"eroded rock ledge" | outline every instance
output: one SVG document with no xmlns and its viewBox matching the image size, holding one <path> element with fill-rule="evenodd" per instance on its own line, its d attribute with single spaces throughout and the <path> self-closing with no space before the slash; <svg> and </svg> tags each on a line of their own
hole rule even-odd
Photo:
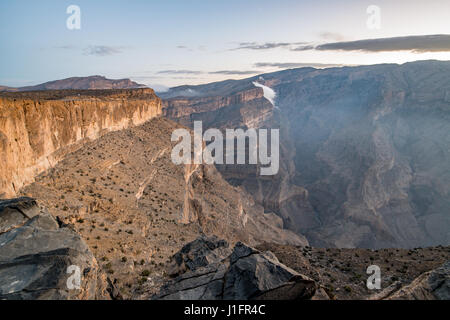
<svg viewBox="0 0 450 320">
<path fill-rule="evenodd" d="M 389 300 L 450 300 L 450 260 L 441 266 L 423 274 L 418 277 L 408 285 L 405 286 L 386 298 Z"/>
<path fill-rule="evenodd" d="M 100 270 L 96 260 L 88 247 L 78 234 L 69 228 L 60 226 L 47 210 L 39 207 L 34 199 L 23 197 L 10 200 L 0 200 L 0 299 L 20 299 L 33 300 L 37 299 L 54 300 L 77 299 L 108 299 L 118 296 L 113 285 Z M 80 289 L 68 289 L 67 281 L 71 274 L 67 272 L 70 265 L 79 266 L 81 273 Z"/>
<path fill-rule="evenodd" d="M 316 291 L 316 283 L 308 277 L 302 275 L 282 264 L 278 260 L 271 252 L 261 252 L 240 242 L 236 244 L 234 248 L 230 248 L 227 242 L 216 237 L 207 237 L 203 236 L 183 247 L 178 253 L 174 255 L 172 264 L 169 270 L 169 275 L 175 278 L 165 283 L 161 288 L 159 294 L 155 295 L 152 299 L 179 300 L 216 300 L 220 299 L 231 300 L 264 299 L 309 299 L 313 297 Z"/>
</svg>

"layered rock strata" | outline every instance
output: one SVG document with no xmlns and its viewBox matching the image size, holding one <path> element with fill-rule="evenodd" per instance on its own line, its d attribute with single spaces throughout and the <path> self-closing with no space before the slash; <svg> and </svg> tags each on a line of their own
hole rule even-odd
<svg viewBox="0 0 450 320">
<path fill-rule="evenodd" d="M 141 124 L 161 114 L 162 107 L 161 102 L 152 89 L 138 89 L 134 90 L 55 91 L 12 93 L 1 93 L 0 98 L 0 197 L 13 197 L 21 187 L 33 181 L 36 176 L 45 170 L 52 167 L 67 154 L 77 149 L 87 141 L 95 139 L 110 131 L 115 131 Z"/>
</svg>

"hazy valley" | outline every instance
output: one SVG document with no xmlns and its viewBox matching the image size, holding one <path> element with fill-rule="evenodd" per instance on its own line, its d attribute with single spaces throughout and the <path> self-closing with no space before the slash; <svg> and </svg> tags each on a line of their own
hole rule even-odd
<svg viewBox="0 0 450 320">
<path fill-rule="evenodd" d="M 450 64 L 446 62 L 426 61 L 400 65 L 382 65 L 320 70 L 309 68 L 288 70 L 239 81 L 228 81 L 200 86 L 174 88 L 160 96 L 165 97 L 163 114 L 183 124 L 190 125 L 196 120 L 202 120 L 205 126 L 222 128 L 235 127 L 280 127 L 280 174 L 267 179 L 255 175 L 256 171 L 238 166 L 219 168 L 226 179 L 234 184 L 243 186 L 268 211 L 275 212 L 284 219 L 287 228 L 305 236 L 314 246 L 333 247 L 409 247 L 448 244 L 450 240 L 449 164 L 450 118 Z M 262 95 L 262 91 L 251 84 L 255 80 L 273 89 L 277 93 L 275 109 Z"/>
</svg>

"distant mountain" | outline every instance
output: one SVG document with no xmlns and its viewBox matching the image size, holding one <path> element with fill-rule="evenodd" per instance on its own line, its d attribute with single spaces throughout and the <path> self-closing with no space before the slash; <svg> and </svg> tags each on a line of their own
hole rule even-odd
<svg viewBox="0 0 450 320">
<path fill-rule="evenodd" d="M 94 75 L 96 76 L 80 77 L 73 77 L 60 80 L 56 80 L 33 86 L 30 86 L 15 88 L 4 86 L 0 86 L 0 91 L 28 91 L 51 90 L 76 89 L 84 90 L 91 89 L 122 89 L 143 88 L 147 86 L 139 84 L 129 79 L 108 79 L 103 76 Z"/>
<path fill-rule="evenodd" d="M 18 91 L 17 88 L 10 87 L 6 86 L 0 86 L 0 91 Z"/>
</svg>

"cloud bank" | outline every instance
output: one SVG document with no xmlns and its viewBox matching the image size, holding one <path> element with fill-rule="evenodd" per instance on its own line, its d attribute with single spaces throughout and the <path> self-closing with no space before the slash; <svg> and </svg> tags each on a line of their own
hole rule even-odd
<svg viewBox="0 0 450 320">
<path fill-rule="evenodd" d="M 290 42 L 276 43 L 272 42 L 262 43 L 242 43 L 236 48 L 231 50 L 240 50 L 244 49 L 251 50 L 269 50 L 275 48 L 283 48 L 292 51 L 306 51 L 310 50 L 325 51 L 354 51 L 373 52 L 396 51 L 410 51 L 418 53 L 429 52 L 446 52 L 450 51 L 450 35 L 443 34 L 431 35 L 408 36 L 360 40 L 352 41 L 331 42 L 317 45 L 311 43 L 299 42 Z M 329 33 L 322 33 L 320 37 L 325 38 L 338 38 L 340 35 Z"/>
<path fill-rule="evenodd" d="M 421 36 L 410 36 L 386 38 L 371 39 L 343 42 L 326 43 L 316 46 L 314 50 L 333 50 L 356 51 L 376 52 L 389 51 L 411 51 L 420 53 L 425 52 L 433 52 L 450 51 L 450 35 L 425 35 Z"/>
<path fill-rule="evenodd" d="M 293 63 L 264 62 L 258 62 L 260 63 L 255 63 L 254 66 L 259 68 L 270 67 L 275 67 L 280 69 L 299 68 L 305 67 L 322 68 L 340 67 L 344 65 L 340 64 L 335 64 L 313 63 L 299 63 L 291 62 Z"/>
<path fill-rule="evenodd" d="M 179 74 L 192 74 L 196 75 L 203 74 L 203 72 L 202 71 L 192 70 L 161 70 L 163 71 L 158 71 L 157 74 L 172 74 L 170 75 Z"/>
<path fill-rule="evenodd" d="M 110 46 L 98 45 L 92 45 L 94 46 L 89 46 L 84 49 L 84 54 L 87 55 L 104 56 L 108 56 L 116 54 L 121 53 L 123 48 L 121 47 Z"/>
<path fill-rule="evenodd" d="M 213 74 L 228 75 L 247 75 L 256 74 L 260 73 L 260 71 L 250 70 L 241 70 L 243 71 L 235 70 L 219 70 L 221 71 L 217 71 L 209 72 L 209 74 Z"/>
<path fill-rule="evenodd" d="M 303 42 L 296 42 L 292 43 L 288 42 L 268 42 L 264 43 L 248 42 L 241 42 L 243 43 L 239 43 L 239 46 L 230 50 L 240 50 L 244 49 L 253 50 L 264 50 L 278 48 L 285 48 L 294 45 L 306 44 Z"/>
</svg>

